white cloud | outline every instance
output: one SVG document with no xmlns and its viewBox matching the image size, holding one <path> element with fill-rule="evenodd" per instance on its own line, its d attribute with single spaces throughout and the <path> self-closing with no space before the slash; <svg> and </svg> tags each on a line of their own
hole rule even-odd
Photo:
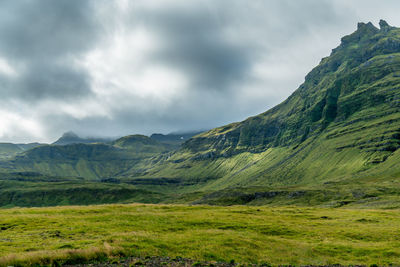
<svg viewBox="0 0 400 267">
<path fill-rule="evenodd" d="M 0 135 L 2 138 L 2 142 L 10 142 L 18 140 L 28 142 L 33 139 L 36 140 L 41 141 L 45 135 L 44 129 L 43 129 L 41 124 L 34 118 L 28 118 L 24 116 L 17 113 L 6 111 L 8 110 L 0 110 Z"/>
<path fill-rule="evenodd" d="M 0 57 L 0 75 L 3 74 L 10 77 L 14 78 L 18 76 L 18 74 L 15 68 L 5 59 Z"/>
<path fill-rule="evenodd" d="M 185 89 L 189 86 L 185 76 L 177 70 L 171 67 L 158 64 L 151 64 L 145 60 L 157 49 L 157 45 L 160 41 L 149 32 L 142 28 L 128 29 L 130 28 L 120 27 L 111 38 L 102 43 L 80 60 L 80 64 L 85 67 L 91 78 L 91 85 L 92 91 L 96 94 L 95 100 L 104 105 L 111 111 L 138 106 L 145 110 L 156 109 L 169 104 L 176 98 L 183 94 Z M 157 105 L 152 107 L 148 103 L 150 102 Z"/>
</svg>

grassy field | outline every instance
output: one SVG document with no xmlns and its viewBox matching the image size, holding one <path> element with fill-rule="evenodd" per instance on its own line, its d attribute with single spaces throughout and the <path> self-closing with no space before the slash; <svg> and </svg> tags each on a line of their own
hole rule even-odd
<svg viewBox="0 0 400 267">
<path fill-rule="evenodd" d="M 153 256 L 186 257 L 201 261 L 234 261 L 238 263 L 268 263 L 273 265 L 286 264 L 300 265 L 307 264 L 319 265 L 326 264 L 400 265 L 400 210 L 365 210 L 261 206 L 257 207 L 241 206 L 220 207 L 212 206 L 121 204 L 122 205 L 78 206 L 43 208 L 17 208 L 0 210 L 0 265 L 59 264 L 76 263 L 88 260 L 130 256 Z"/>
</svg>

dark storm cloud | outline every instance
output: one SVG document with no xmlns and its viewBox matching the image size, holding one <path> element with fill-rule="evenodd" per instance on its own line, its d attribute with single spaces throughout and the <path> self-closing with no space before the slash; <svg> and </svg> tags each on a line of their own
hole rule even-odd
<svg viewBox="0 0 400 267">
<path fill-rule="evenodd" d="M 9 56 L 19 59 L 39 58 L 44 59 L 63 56 L 69 53 L 75 53 L 90 48 L 95 40 L 98 25 L 96 20 L 93 1 L 69 0 L 17 0 L 3 0 L 1 3 L 0 16 L 0 49 Z"/>
<path fill-rule="evenodd" d="M 205 129 L 240 120 L 264 111 L 282 101 L 302 83 L 306 74 L 339 43 L 342 36 L 355 30 L 358 21 L 377 23 L 381 17 L 396 26 L 400 26 L 398 12 L 400 5 L 398 0 L 214 0 L 44 0 L 2 0 L 0 4 L 0 118 L 0 141 L 10 140 L 47 141 L 53 140 L 69 129 L 88 136 L 99 135 L 117 136 L 134 133 L 145 133 Z"/>
<path fill-rule="evenodd" d="M 165 9 L 153 12 L 151 10 L 140 14 L 133 23 L 139 22 L 143 23 L 157 34 L 163 41 L 161 49 L 151 56 L 150 61 L 160 61 L 179 69 L 186 73 L 193 83 L 193 89 L 205 89 L 224 90 L 230 87 L 233 82 L 243 79 L 246 75 L 253 58 L 256 56 L 257 49 L 251 43 L 245 44 L 231 41 L 224 34 L 224 30 L 225 24 L 221 22 L 219 18 L 213 15 L 213 13 L 201 6 L 197 10 L 194 6 L 190 8 Z"/>
<path fill-rule="evenodd" d="M 40 0 L 36 1 L 28 0 L 14 1 L 1 1 L 0 16 L 0 56 L 16 66 L 16 71 L 18 75 L 18 80 L 3 77 L 3 82 L 9 86 L 0 88 L 4 96 L 15 97 L 30 100 L 36 100 L 45 98 L 74 97 L 80 96 L 90 93 L 90 89 L 87 72 L 75 66 L 72 59 L 79 56 L 93 45 L 96 40 L 98 32 L 98 23 L 95 16 L 93 1 L 65 0 Z"/>
<path fill-rule="evenodd" d="M 174 4 L 155 10 L 151 8 L 133 8 L 129 21 L 132 26 L 143 25 L 148 30 L 156 33 L 162 41 L 160 49 L 151 55 L 148 60 L 152 62 L 160 61 L 169 66 L 182 70 L 192 80 L 192 90 L 212 89 L 221 91 L 234 90 L 236 82 L 245 83 L 249 78 L 249 72 L 253 64 L 262 56 L 269 53 L 274 53 L 277 44 L 287 48 L 287 43 L 295 41 L 301 35 L 316 28 L 333 22 L 341 17 L 330 1 L 319 0 L 321 1 L 307 0 L 303 1 L 273 0 L 271 1 L 251 1 L 247 2 L 235 1 L 208 1 L 188 2 L 178 1 Z M 314 10 L 312 17 L 308 12 L 303 12 L 309 9 Z M 341 11 L 342 15 L 347 11 Z"/>
<path fill-rule="evenodd" d="M 76 68 L 52 62 L 48 63 L 44 63 L 38 64 L 22 75 L 22 76 L 15 84 L 14 82 L 13 94 L 20 98 L 30 100 L 41 100 L 47 98 L 56 98 L 60 99 L 81 97 L 86 96 L 90 93 L 90 86 L 88 73 L 83 68 Z"/>
</svg>

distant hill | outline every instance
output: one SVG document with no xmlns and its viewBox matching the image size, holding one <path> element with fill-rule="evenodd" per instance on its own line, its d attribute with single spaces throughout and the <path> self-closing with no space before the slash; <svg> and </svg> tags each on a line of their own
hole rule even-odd
<svg viewBox="0 0 400 267">
<path fill-rule="evenodd" d="M 4 143 L 0 143 L 0 159 L 4 159 L 12 157 L 29 149 L 42 145 L 43 144 L 37 143 L 22 144 Z"/>
<path fill-rule="evenodd" d="M 94 143 L 90 144 L 80 143 L 75 143 L 63 145 L 42 145 L 26 151 L 21 151 L 12 158 L 0 163 L 0 169 L 16 172 L 35 172 L 47 175 L 53 176 L 82 177 L 89 180 L 113 177 L 122 175 L 127 171 L 133 169 L 132 172 L 137 174 L 138 170 L 137 165 L 145 159 L 160 155 L 169 151 L 164 145 L 146 136 L 140 135 L 131 135 L 116 140 L 108 144 L 102 143 Z M 15 147 L 10 145 L 10 149 Z"/>
<path fill-rule="evenodd" d="M 23 172 L 33 172 L 53 176 L 83 177 L 88 180 L 108 178 L 119 176 L 134 175 L 142 174 L 142 170 L 139 166 L 152 157 L 159 157 L 166 153 L 178 148 L 185 138 L 187 139 L 193 134 L 169 135 L 155 135 L 164 138 L 162 143 L 152 138 L 142 135 L 131 135 L 120 138 L 114 141 L 108 139 L 82 138 L 71 132 L 67 132 L 60 139 L 51 145 L 28 144 L 24 145 L 8 144 L 3 144 L 3 150 L 0 143 L 0 155 L 5 162 L 0 162 L 0 169 L 4 171 Z"/>
<path fill-rule="evenodd" d="M 10 143 L 0 143 L 0 158 L 6 158 L 12 156 L 13 156 L 24 151 L 24 149 L 18 145 Z"/>
<path fill-rule="evenodd" d="M 44 143 L 40 143 L 34 142 L 34 143 L 21 144 L 23 143 L 16 144 L 25 151 L 39 146 L 44 145 Z"/>
<path fill-rule="evenodd" d="M 59 145 L 78 144 L 82 144 L 101 143 L 108 143 L 112 141 L 112 139 L 110 138 L 102 138 L 92 137 L 84 138 L 80 137 L 76 134 L 75 133 L 70 131 L 63 134 L 58 140 L 53 143 L 55 145 Z"/>
</svg>

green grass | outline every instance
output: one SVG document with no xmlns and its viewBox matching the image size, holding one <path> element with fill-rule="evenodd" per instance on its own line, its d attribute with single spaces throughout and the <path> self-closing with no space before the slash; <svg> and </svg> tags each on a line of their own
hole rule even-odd
<svg viewBox="0 0 400 267">
<path fill-rule="evenodd" d="M 76 207 L 32 208 L 0 209 L 0 265 L 37 264 L 49 264 L 91 260 L 125 256 L 153 256 L 186 257 L 201 261 L 223 261 L 228 262 L 233 259 L 239 263 L 269 263 L 274 265 L 287 264 L 298 265 L 311 264 L 316 265 L 327 264 L 400 265 L 400 210 L 366 210 L 284 207 L 252 207 L 240 206 L 222 207 L 204 206 L 131 204 Z"/>
</svg>

